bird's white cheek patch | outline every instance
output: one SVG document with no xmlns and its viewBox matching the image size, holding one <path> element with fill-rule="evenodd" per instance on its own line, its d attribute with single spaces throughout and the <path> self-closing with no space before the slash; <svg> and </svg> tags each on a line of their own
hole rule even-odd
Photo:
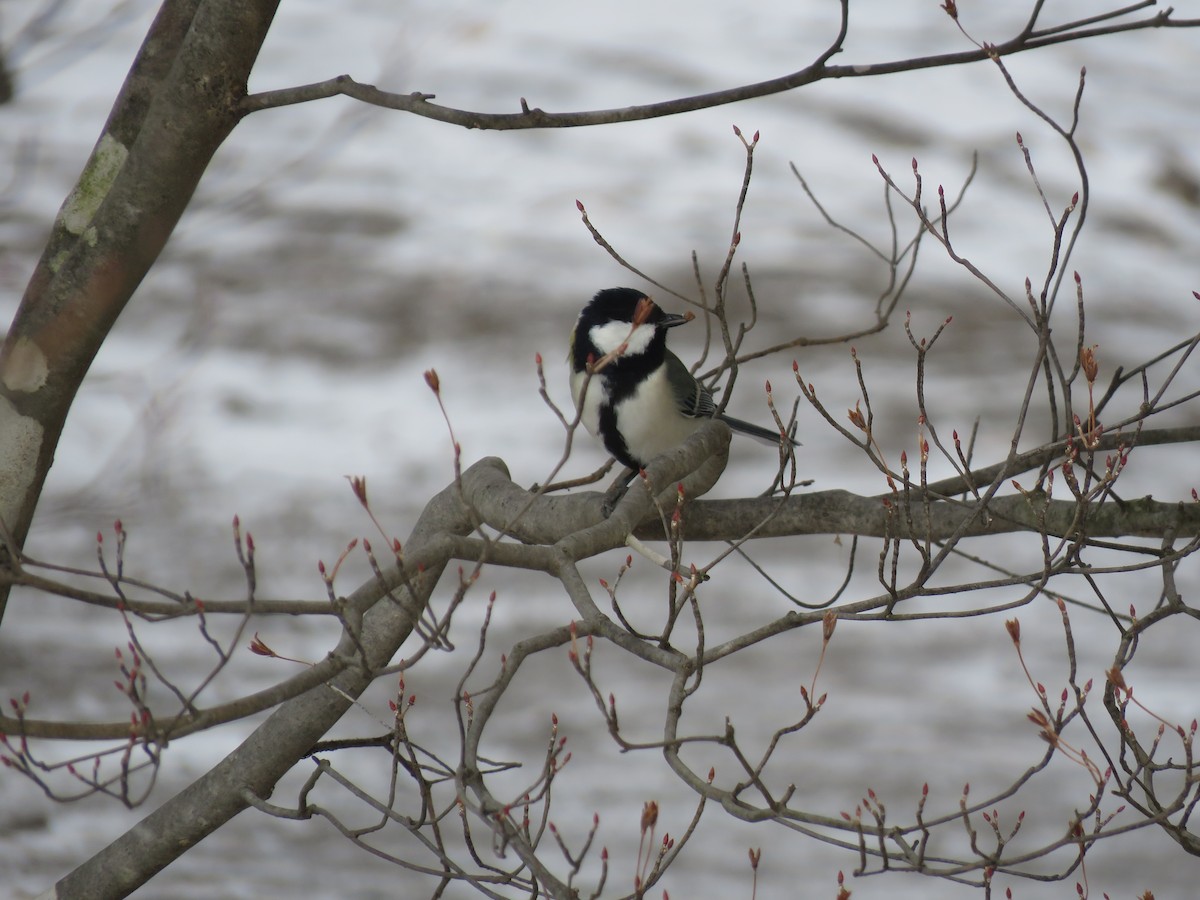
<svg viewBox="0 0 1200 900">
<path fill-rule="evenodd" d="M 614 351 L 622 345 L 626 345 L 625 355 L 635 355 L 645 352 L 655 334 L 655 326 L 647 324 L 640 325 L 631 330 L 631 322 L 611 321 L 592 327 L 589 332 L 589 337 L 601 354 L 605 355 Z"/>
</svg>

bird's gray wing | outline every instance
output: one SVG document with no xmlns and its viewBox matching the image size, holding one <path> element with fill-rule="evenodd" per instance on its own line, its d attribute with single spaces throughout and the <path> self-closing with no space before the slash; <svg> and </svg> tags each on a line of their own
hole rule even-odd
<svg viewBox="0 0 1200 900">
<path fill-rule="evenodd" d="M 673 391 L 678 408 L 684 415 L 694 418 L 715 416 L 716 409 L 712 395 L 688 370 L 682 361 L 669 350 L 666 355 L 666 374 Z"/>
</svg>

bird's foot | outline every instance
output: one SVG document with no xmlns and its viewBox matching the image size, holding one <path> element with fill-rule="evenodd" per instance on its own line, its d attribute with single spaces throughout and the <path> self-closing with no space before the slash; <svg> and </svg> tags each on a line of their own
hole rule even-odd
<svg viewBox="0 0 1200 900">
<path fill-rule="evenodd" d="M 628 483 L 616 482 L 603 494 L 602 507 L 602 514 L 605 519 L 611 516 L 617 505 L 626 493 L 629 487 Z"/>
</svg>

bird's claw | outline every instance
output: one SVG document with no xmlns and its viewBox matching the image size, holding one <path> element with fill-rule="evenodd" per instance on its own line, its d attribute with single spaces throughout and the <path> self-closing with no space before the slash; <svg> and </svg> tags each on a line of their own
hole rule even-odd
<svg viewBox="0 0 1200 900">
<path fill-rule="evenodd" d="M 616 507 L 627 491 L 629 486 L 627 483 L 616 483 L 609 488 L 603 496 L 601 509 L 602 514 L 605 519 L 609 518 Z"/>
</svg>

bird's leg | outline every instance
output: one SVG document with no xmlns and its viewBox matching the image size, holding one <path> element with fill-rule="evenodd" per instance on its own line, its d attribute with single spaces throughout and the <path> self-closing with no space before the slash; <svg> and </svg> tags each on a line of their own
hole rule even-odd
<svg viewBox="0 0 1200 900">
<path fill-rule="evenodd" d="M 605 493 L 602 504 L 602 515 L 607 519 L 628 490 L 631 483 L 638 473 L 636 470 L 626 467 L 621 474 L 610 486 Z"/>
</svg>

